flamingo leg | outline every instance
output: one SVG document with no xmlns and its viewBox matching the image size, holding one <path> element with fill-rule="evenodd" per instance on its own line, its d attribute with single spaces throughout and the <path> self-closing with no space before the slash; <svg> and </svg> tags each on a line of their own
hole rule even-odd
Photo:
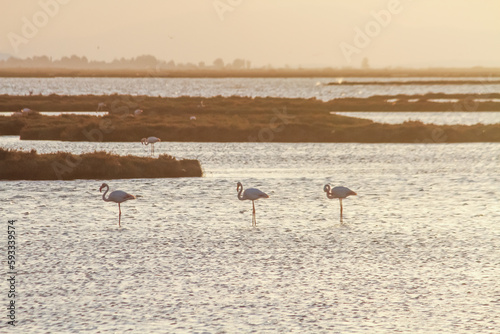
<svg viewBox="0 0 500 334">
<path fill-rule="evenodd" d="M 343 219 L 343 211 L 342 200 L 343 199 L 339 198 L 340 206 L 340 220 L 342 223 Z"/>
<path fill-rule="evenodd" d="M 151 146 L 152 151 L 152 155 L 154 155 L 154 142 Z"/>
<path fill-rule="evenodd" d="M 253 215 L 252 224 L 255 228 L 256 227 L 256 223 L 255 208 L 254 201 L 252 201 L 253 209 Z"/>
<path fill-rule="evenodd" d="M 121 210 L 120 203 L 118 203 L 119 209 L 119 227 L 121 227 Z"/>
</svg>

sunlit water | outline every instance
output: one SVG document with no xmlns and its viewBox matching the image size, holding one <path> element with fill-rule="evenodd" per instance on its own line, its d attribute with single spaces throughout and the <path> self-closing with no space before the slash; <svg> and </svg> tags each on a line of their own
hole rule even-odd
<svg viewBox="0 0 500 334">
<path fill-rule="evenodd" d="M 448 112 L 330 112 L 332 113 L 352 117 L 369 119 L 379 123 L 400 124 L 406 121 L 420 121 L 424 123 L 440 125 L 456 125 L 454 124 L 471 125 L 480 123 L 485 124 L 495 124 L 500 123 L 500 112 L 453 112 Z"/>
<path fill-rule="evenodd" d="M 17 219 L 18 255 L 18 331 L 25 333 L 59 332 L 63 333 L 96 332 L 216 333 L 267 332 L 300 333 L 496 333 L 500 327 L 500 174 L 500 143 L 453 144 L 310 144 L 246 143 L 174 143 L 162 142 L 156 150 L 182 158 L 199 158 L 205 170 L 204 178 L 105 180 L 111 186 L 143 197 L 122 204 L 122 228 L 117 227 L 118 209 L 116 204 L 102 201 L 98 180 L 52 181 L 0 181 L 0 212 L 5 227 L 8 219 Z M 35 149 L 41 153 L 62 150 L 77 153 L 98 149 L 123 154 L 147 155 L 139 143 L 77 143 L 49 141 L 19 141 L 17 137 L 0 137 L 1 147 Z M 251 228 L 251 202 L 236 199 L 236 181 L 269 193 L 270 198 L 256 202 L 258 228 Z M 323 187 L 326 182 L 347 186 L 359 194 L 344 200 L 344 224 L 339 224 L 339 202 L 326 198 Z M 7 290 L 7 282 L 2 280 L 2 296 Z"/>
<path fill-rule="evenodd" d="M 405 94 L 409 95 L 433 93 L 462 94 L 491 94 L 500 92 L 500 84 L 488 83 L 489 78 L 456 78 L 466 80 L 476 79 L 485 83 L 473 86 L 469 84 L 445 85 L 436 84 L 422 85 L 376 85 L 372 84 L 350 85 L 326 85 L 331 82 L 338 82 L 339 78 L 154 78 L 59 78 L 0 78 L 0 94 L 21 95 L 36 94 L 83 95 L 126 94 L 168 97 L 191 96 L 207 97 L 220 96 L 276 97 L 291 98 L 315 98 L 326 101 L 338 98 L 355 97 L 364 98 L 376 95 L 392 95 Z M 351 78 L 347 80 L 360 82 L 375 81 L 440 80 L 449 80 L 449 78 Z"/>
<path fill-rule="evenodd" d="M 62 112 L 38 112 L 42 115 L 47 116 L 54 116 L 54 117 L 62 115 L 77 115 L 96 116 L 101 116 L 108 115 L 108 112 L 104 112 L 84 111 L 79 111 L 81 112 L 75 111 L 64 111 Z M 8 117 L 13 116 L 13 112 L 0 112 L 0 116 L 3 116 Z"/>
</svg>

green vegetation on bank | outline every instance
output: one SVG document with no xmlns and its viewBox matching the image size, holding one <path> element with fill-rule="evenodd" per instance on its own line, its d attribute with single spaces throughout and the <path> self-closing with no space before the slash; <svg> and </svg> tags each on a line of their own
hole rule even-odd
<svg viewBox="0 0 500 334">
<path fill-rule="evenodd" d="M 27 152 L 12 150 L 7 150 L 0 148 L 0 179 L 9 180 L 59 180 L 86 179 L 112 179 L 135 178 L 197 177 L 202 177 L 202 169 L 198 160 L 177 160 L 173 157 L 168 155 L 161 155 L 157 158 L 148 158 L 133 156 L 119 156 L 104 152 L 87 153 L 79 155 L 63 152 L 44 154 L 39 154 L 34 150 Z"/>
<path fill-rule="evenodd" d="M 333 111 L 443 111 L 500 110 L 500 102 L 476 102 L 475 99 L 498 99 L 500 94 L 478 95 L 452 95 L 458 102 L 433 102 L 428 100 L 452 97 L 442 94 L 430 94 L 423 96 L 378 96 L 365 99 L 347 98 L 325 102 L 314 99 L 223 97 L 204 98 L 194 97 L 169 98 L 121 95 L 95 96 L 3 96 L 0 100 L 0 111 L 9 111 L 27 107 L 40 111 L 82 111 L 95 110 L 98 103 L 106 103 L 111 114 L 102 117 L 73 115 L 50 116 L 36 115 L 24 117 L 0 117 L 0 135 L 20 135 L 21 139 L 32 140 L 99 141 L 140 141 L 142 137 L 155 136 L 164 141 L 225 142 L 271 141 L 278 142 L 362 142 L 366 143 L 387 142 L 400 143 L 427 142 L 500 142 L 500 124 L 467 126 L 463 125 L 440 126 L 418 122 L 409 122 L 394 125 L 375 123 L 369 120 L 330 114 Z M 145 110 L 140 116 L 134 118 L 133 113 L 137 108 Z M 397 98 L 398 102 L 387 102 L 388 98 Z M 419 100 L 411 103 L 410 98 Z"/>
</svg>

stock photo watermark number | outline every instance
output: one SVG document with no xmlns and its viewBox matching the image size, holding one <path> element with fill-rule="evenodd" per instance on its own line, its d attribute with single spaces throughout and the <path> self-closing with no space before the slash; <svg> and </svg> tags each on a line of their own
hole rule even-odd
<svg viewBox="0 0 500 334">
<path fill-rule="evenodd" d="M 16 233 L 15 224 L 16 220 L 9 220 L 7 226 L 7 268 L 8 266 L 7 275 L 8 288 L 7 295 L 8 299 L 7 310 L 7 316 L 8 320 L 7 323 L 12 326 L 16 326 L 16 277 L 17 273 L 16 268 Z"/>
</svg>

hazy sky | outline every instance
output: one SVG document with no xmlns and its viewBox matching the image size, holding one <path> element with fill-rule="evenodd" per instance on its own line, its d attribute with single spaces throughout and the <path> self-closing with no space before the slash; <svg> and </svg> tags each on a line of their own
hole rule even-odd
<svg viewBox="0 0 500 334">
<path fill-rule="evenodd" d="M 211 64 L 220 56 L 226 63 L 238 58 L 252 60 L 252 66 L 325 66 L 339 67 L 350 66 L 359 67 L 363 58 L 367 57 L 372 67 L 402 66 L 417 67 L 440 66 L 500 66 L 500 0 L 251 0 L 22 0 L 0 0 L 0 52 L 23 58 L 38 55 L 46 55 L 58 58 L 75 54 L 94 60 L 111 60 L 122 57 L 129 58 L 145 54 L 151 54 L 162 60 Z"/>
</svg>

